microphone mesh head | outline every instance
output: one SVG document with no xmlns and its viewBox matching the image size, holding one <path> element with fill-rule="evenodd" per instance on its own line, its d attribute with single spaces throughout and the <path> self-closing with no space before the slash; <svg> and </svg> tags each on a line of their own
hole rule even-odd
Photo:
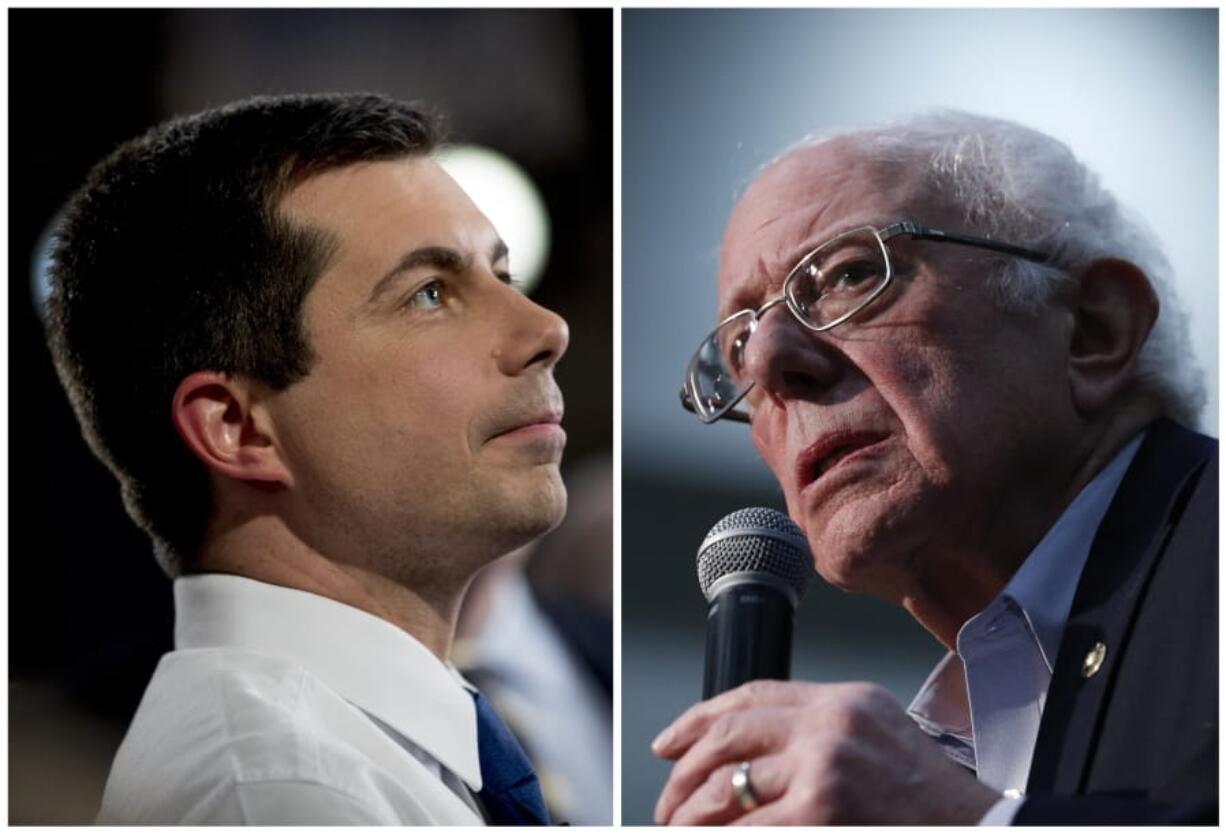
<svg viewBox="0 0 1226 835">
<path fill-rule="evenodd" d="M 797 600 L 803 595 L 814 574 L 811 556 L 804 534 L 789 517 L 773 508 L 752 507 L 738 510 L 724 517 L 711 528 L 698 551 L 697 568 L 700 588 L 709 601 L 712 584 L 730 573 L 753 572 L 770 574 L 780 580 L 795 592 Z"/>
</svg>

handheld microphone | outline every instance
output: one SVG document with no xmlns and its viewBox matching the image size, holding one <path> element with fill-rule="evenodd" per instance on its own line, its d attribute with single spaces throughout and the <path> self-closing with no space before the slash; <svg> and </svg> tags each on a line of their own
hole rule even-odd
<svg viewBox="0 0 1226 835">
<path fill-rule="evenodd" d="M 704 700 L 753 679 L 789 679 L 794 610 L 815 573 L 804 533 L 784 513 L 768 508 L 755 507 L 738 510 L 721 519 L 709 532 L 698 550 L 697 565 L 700 588 L 709 603 L 703 695 Z"/>
</svg>

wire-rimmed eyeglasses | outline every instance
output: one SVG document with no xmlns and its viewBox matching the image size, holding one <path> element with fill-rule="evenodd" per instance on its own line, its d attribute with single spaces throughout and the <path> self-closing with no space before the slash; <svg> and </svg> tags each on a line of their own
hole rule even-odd
<svg viewBox="0 0 1226 835">
<path fill-rule="evenodd" d="M 702 342 L 689 363 L 681 393 L 682 405 L 706 424 L 722 418 L 749 423 L 749 413 L 734 408 L 754 385 L 744 366 L 744 349 L 762 316 L 775 305 L 785 304 L 796 320 L 812 332 L 828 331 L 858 314 L 886 291 L 895 275 L 886 241 L 901 234 L 917 239 L 959 244 L 1003 253 L 1038 263 L 1049 262 L 1048 254 L 986 238 L 934 229 L 909 221 L 901 221 L 880 229 L 870 226 L 859 227 L 840 234 L 804 255 L 783 281 L 781 294 L 756 309 L 739 310 L 720 322 Z"/>
</svg>

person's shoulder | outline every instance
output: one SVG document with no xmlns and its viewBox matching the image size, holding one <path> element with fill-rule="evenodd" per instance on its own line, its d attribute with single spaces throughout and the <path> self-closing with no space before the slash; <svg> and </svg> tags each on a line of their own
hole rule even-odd
<svg viewBox="0 0 1226 835">
<path fill-rule="evenodd" d="M 1158 448 L 1165 451 L 1174 448 L 1187 450 L 1189 460 L 1193 462 L 1211 460 L 1216 460 L 1219 446 L 1218 439 L 1167 418 L 1162 418 L 1147 426 L 1147 440 Z"/>
<path fill-rule="evenodd" d="M 1178 486 L 1170 522 L 1177 529 L 1190 527 L 1197 529 L 1211 527 L 1216 530 L 1218 519 L 1218 492 L 1219 446 L 1218 439 L 1169 421 L 1160 421 L 1151 431 L 1156 434 L 1163 455 L 1175 460 L 1175 466 L 1181 467 L 1185 474 Z M 1202 550 L 1216 557 L 1216 537 L 1198 539 Z"/>
<path fill-rule="evenodd" d="M 379 732 L 358 710 L 300 666 L 283 659 L 230 647 L 173 651 L 160 661 L 114 762 L 99 816 L 99 823 L 189 823 L 244 824 L 337 823 L 366 824 L 411 822 L 415 802 L 368 753 Z"/>
<path fill-rule="evenodd" d="M 1157 527 L 1186 524 L 1203 527 L 1207 522 L 1216 525 L 1219 440 L 1163 417 L 1146 427 L 1144 440 L 1131 463 L 1112 506 L 1127 524 L 1137 527 L 1144 520 Z"/>
</svg>

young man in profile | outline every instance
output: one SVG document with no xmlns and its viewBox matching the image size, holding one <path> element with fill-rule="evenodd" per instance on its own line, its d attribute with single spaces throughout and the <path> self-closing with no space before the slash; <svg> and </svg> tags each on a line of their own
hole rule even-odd
<svg viewBox="0 0 1226 835">
<path fill-rule="evenodd" d="M 99 823 L 266 824 L 547 823 L 537 781 L 521 750 L 482 697 L 457 676 L 446 662 L 460 600 L 471 577 L 486 563 L 557 525 L 567 504 L 558 466 L 566 439 L 553 368 L 568 346 L 566 323 L 520 294 L 510 283 L 507 249 L 489 222 L 430 156 L 437 138 L 429 117 L 410 106 L 372 94 L 257 98 L 165 124 L 124 145 L 96 167 L 69 207 L 55 255 L 49 337 L 56 365 L 92 449 L 119 479 L 128 513 L 151 535 L 160 564 L 175 581 L 175 651 L 162 659 L 114 763 L 99 816 Z"/>
</svg>

